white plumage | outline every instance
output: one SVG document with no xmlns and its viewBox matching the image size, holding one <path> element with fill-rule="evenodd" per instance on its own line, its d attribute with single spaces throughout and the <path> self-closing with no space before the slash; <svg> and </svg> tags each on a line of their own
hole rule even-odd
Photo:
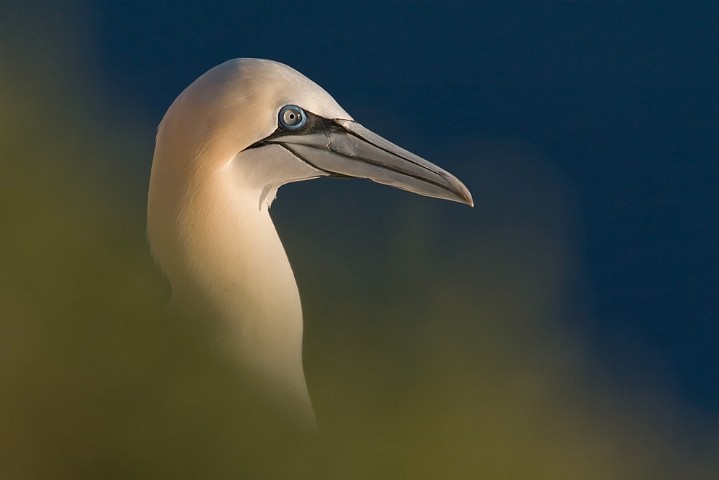
<svg viewBox="0 0 719 480">
<path fill-rule="evenodd" d="M 472 204 L 471 195 L 461 182 L 447 172 L 385 140 L 356 123 L 322 88 L 291 68 L 277 62 L 255 59 L 233 59 L 210 70 L 185 89 L 173 102 L 159 126 L 148 194 L 148 237 L 154 257 L 172 284 L 172 305 L 186 313 L 223 324 L 223 339 L 247 374 L 278 404 L 290 406 L 304 423 L 312 424 L 314 418 L 302 367 L 302 314 L 298 290 L 286 255 L 268 212 L 278 188 L 287 183 L 331 175 L 364 178 L 421 194 Z"/>
</svg>

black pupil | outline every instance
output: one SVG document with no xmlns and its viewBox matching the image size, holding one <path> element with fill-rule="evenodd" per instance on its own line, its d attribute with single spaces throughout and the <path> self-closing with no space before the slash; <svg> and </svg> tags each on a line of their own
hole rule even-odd
<svg viewBox="0 0 719 480">
<path fill-rule="evenodd" d="M 287 110 L 284 115 L 284 119 L 286 124 L 290 125 L 294 125 L 300 122 L 300 116 L 298 112 L 293 110 Z"/>
</svg>

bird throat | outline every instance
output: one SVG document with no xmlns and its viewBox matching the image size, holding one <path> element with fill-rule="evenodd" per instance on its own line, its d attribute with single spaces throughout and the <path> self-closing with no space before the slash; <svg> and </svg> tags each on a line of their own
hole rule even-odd
<svg viewBox="0 0 719 480">
<path fill-rule="evenodd" d="M 235 185 L 208 191 L 197 190 L 179 216 L 180 231 L 189 233 L 180 242 L 180 256 L 185 267 L 180 279 L 169 278 L 173 285 L 173 305 L 195 316 L 210 316 L 217 326 L 218 340 L 246 374 L 256 380 L 256 386 L 279 404 L 301 410 L 298 415 L 307 423 L 314 423 L 314 418 L 305 381 L 302 363 L 302 315 L 300 297 L 291 267 L 268 211 L 267 192 L 238 189 Z M 206 206 L 200 211 L 195 211 L 193 205 Z"/>
</svg>

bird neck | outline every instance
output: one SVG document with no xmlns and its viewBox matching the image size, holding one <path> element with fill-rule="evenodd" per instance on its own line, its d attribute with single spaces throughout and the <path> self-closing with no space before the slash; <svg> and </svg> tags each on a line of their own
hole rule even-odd
<svg viewBox="0 0 719 480">
<path fill-rule="evenodd" d="M 220 326 L 219 337 L 249 376 L 256 380 L 257 385 L 285 407 L 300 411 L 298 415 L 311 424 L 314 420 L 302 367 L 302 316 L 300 298 L 289 261 L 261 196 L 268 193 L 239 187 L 231 172 L 221 170 L 205 175 L 203 181 L 192 185 L 177 200 L 180 207 L 176 213 L 177 224 L 170 238 L 174 238 L 176 254 L 169 268 L 165 268 L 173 288 L 172 306 L 197 317 L 211 317 Z"/>
</svg>

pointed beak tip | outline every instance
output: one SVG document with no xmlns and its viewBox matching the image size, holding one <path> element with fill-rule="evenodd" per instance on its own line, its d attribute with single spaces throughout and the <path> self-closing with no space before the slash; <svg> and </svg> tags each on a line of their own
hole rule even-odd
<svg viewBox="0 0 719 480">
<path fill-rule="evenodd" d="M 467 195 L 467 196 L 462 198 L 461 202 L 468 206 L 472 208 L 474 208 L 474 201 L 471 195 Z"/>
<path fill-rule="evenodd" d="M 459 198 L 457 201 L 466 205 L 473 208 L 474 206 L 474 201 L 471 193 L 464 184 L 457 180 L 460 186 L 456 191 Z"/>
</svg>

